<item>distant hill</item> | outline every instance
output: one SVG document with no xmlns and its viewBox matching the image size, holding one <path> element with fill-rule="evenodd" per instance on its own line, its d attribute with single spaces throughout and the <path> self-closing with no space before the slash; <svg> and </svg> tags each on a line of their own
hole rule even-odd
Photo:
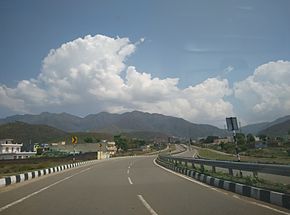
<svg viewBox="0 0 290 215">
<path fill-rule="evenodd" d="M 259 134 L 265 134 L 265 135 L 274 137 L 279 136 L 283 136 L 287 135 L 290 130 L 290 120 L 287 120 L 273 125 L 268 127 L 265 129 L 260 131 Z"/>
<path fill-rule="evenodd" d="M 242 132 L 246 134 L 251 133 L 255 135 L 260 134 L 261 132 L 266 130 L 266 129 L 279 124 L 287 121 L 290 120 L 290 115 L 289 115 L 282 117 L 275 120 L 271 122 L 265 122 L 254 124 L 252 124 L 242 127 Z"/>
<path fill-rule="evenodd" d="M 42 124 L 51 126 L 67 132 L 101 132 L 114 134 L 118 133 L 143 132 L 154 132 L 161 133 L 165 135 L 184 137 L 191 137 L 193 138 L 209 136 L 209 135 L 224 136 L 227 132 L 214 126 L 202 124 L 194 124 L 183 119 L 159 114 L 153 114 L 136 111 L 120 114 L 113 114 L 104 112 L 89 115 L 83 118 L 65 113 L 58 114 L 50 113 L 42 113 L 38 115 L 16 115 L 0 120 L 0 123 L 6 123 L 18 121 L 33 124 Z"/>
<path fill-rule="evenodd" d="M 160 138 L 167 139 L 169 136 L 163 133 L 155 132 L 149 132 L 143 131 L 145 132 L 139 131 L 141 132 L 136 131 L 138 132 L 122 133 L 122 135 L 123 135 L 130 138 L 136 138 L 146 140 L 151 140 L 155 138 Z"/>
<path fill-rule="evenodd" d="M 266 128 L 267 128 L 267 127 L 269 124 L 269 122 L 261 122 L 263 123 L 252 124 L 245 126 L 241 128 L 242 132 L 246 134 L 252 133 L 252 134 L 256 135 L 262 130 Z"/>
<path fill-rule="evenodd" d="M 70 131 L 82 131 L 78 129 L 80 124 L 81 124 L 82 118 L 70 114 L 64 113 L 55 113 L 43 112 L 42 114 L 36 115 L 27 114 L 23 115 L 17 115 L 11 116 L 1 120 L 0 121 L 1 124 L 12 122 L 24 122 L 29 124 L 46 125 L 61 129 L 61 130 L 69 132 Z"/>
<path fill-rule="evenodd" d="M 3 124 L 5 125 L 0 125 L 0 139 L 13 139 L 17 142 L 19 142 L 27 144 L 31 141 L 33 143 L 44 143 L 55 140 L 56 139 L 62 138 L 68 135 L 69 134 L 63 131 L 46 125 L 33 125 L 21 122 L 12 122 L 14 123 Z"/>
</svg>

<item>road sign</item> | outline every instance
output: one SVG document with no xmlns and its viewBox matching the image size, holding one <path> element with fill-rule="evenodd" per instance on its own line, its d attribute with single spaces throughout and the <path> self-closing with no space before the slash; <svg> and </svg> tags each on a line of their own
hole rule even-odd
<svg viewBox="0 0 290 215">
<path fill-rule="evenodd" d="M 73 136 L 72 139 L 72 144 L 77 144 L 78 138 L 75 136 Z"/>
<path fill-rule="evenodd" d="M 229 131 L 234 131 L 239 130 L 237 122 L 237 118 L 235 117 L 228 117 L 230 118 L 226 118 L 227 127 Z"/>
</svg>

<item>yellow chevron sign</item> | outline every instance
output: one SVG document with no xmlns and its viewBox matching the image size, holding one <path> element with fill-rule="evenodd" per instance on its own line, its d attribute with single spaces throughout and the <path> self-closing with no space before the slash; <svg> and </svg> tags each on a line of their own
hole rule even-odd
<svg viewBox="0 0 290 215">
<path fill-rule="evenodd" d="M 72 136 L 72 144 L 77 144 L 78 138 L 76 136 Z"/>
</svg>

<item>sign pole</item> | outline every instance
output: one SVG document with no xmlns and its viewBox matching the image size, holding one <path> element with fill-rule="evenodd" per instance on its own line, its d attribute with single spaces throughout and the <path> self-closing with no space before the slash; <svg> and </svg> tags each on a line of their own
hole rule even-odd
<svg viewBox="0 0 290 215">
<path fill-rule="evenodd" d="M 236 155 L 238 162 L 240 162 L 240 158 L 238 146 L 236 134 L 236 130 L 237 131 L 239 130 L 238 126 L 237 119 L 236 117 L 230 117 L 226 118 L 227 127 L 229 131 L 232 131 L 233 135 L 234 142 L 235 146 Z M 240 169 L 240 177 L 242 177 L 242 172 Z"/>
<path fill-rule="evenodd" d="M 75 144 L 73 144 L 73 163 L 75 163 Z"/>
<path fill-rule="evenodd" d="M 74 136 L 72 137 L 73 151 L 73 163 L 75 163 L 75 145 L 76 145 L 78 140 L 76 136 Z"/>
<path fill-rule="evenodd" d="M 240 161 L 240 157 L 238 147 L 237 141 L 236 132 L 237 131 L 233 130 L 233 136 L 235 144 L 236 156 L 238 160 L 239 163 Z"/>
</svg>

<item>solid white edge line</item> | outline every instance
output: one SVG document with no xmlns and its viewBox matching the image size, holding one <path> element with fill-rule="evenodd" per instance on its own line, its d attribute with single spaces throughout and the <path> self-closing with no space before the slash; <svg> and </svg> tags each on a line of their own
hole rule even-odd
<svg viewBox="0 0 290 215">
<path fill-rule="evenodd" d="M 130 177 L 128 177 L 128 180 L 131 185 L 134 183 L 132 182 Z"/>
<path fill-rule="evenodd" d="M 198 181 L 192 179 L 187 176 L 185 176 L 181 174 L 175 172 L 160 165 L 156 163 L 156 157 L 153 161 L 154 164 L 160 168 L 161 168 L 178 176 L 195 183 L 208 188 L 215 191 L 225 194 L 228 194 L 226 193 L 221 191 L 216 189 L 216 188 L 210 186 L 202 183 Z M 278 210 L 280 209 L 273 208 L 267 205 L 262 204 L 257 202 L 251 201 L 245 199 L 239 198 L 237 195 L 233 194 L 232 197 L 246 202 L 252 204 L 277 212 L 287 215 L 290 215 L 290 213 L 284 211 Z"/>
<path fill-rule="evenodd" d="M 214 189 L 212 187 L 203 183 L 192 179 L 187 176 L 185 176 L 181 174 L 175 172 L 160 165 L 156 163 L 155 159 L 156 160 L 155 158 L 153 161 L 155 165 L 165 170 L 166 171 L 170 172 L 178 176 L 190 181 L 200 185 L 206 187 L 210 189 Z"/>
<path fill-rule="evenodd" d="M 89 170 L 90 169 L 92 168 L 90 167 L 88 168 L 83 170 L 70 176 L 64 178 L 58 181 L 54 182 L 54 183 L 43 188 L 28 195 L 24 196 L 24 197 L 17 200 L 0 208 L 0 212 L 1 212 L 17 204 L 22 202 L 27 199 L 38 194 L 39 193 L 48 189 L 58 184 L 75 176 Z"/>
<path fill-rule="evenodd" d="M 153 209 L 146 201 L 143 197 L 142 195 L 137 195 L 140 200 L 142 203 L 150 213 L 152 215 L 158 215 Z"/>
</svg>

